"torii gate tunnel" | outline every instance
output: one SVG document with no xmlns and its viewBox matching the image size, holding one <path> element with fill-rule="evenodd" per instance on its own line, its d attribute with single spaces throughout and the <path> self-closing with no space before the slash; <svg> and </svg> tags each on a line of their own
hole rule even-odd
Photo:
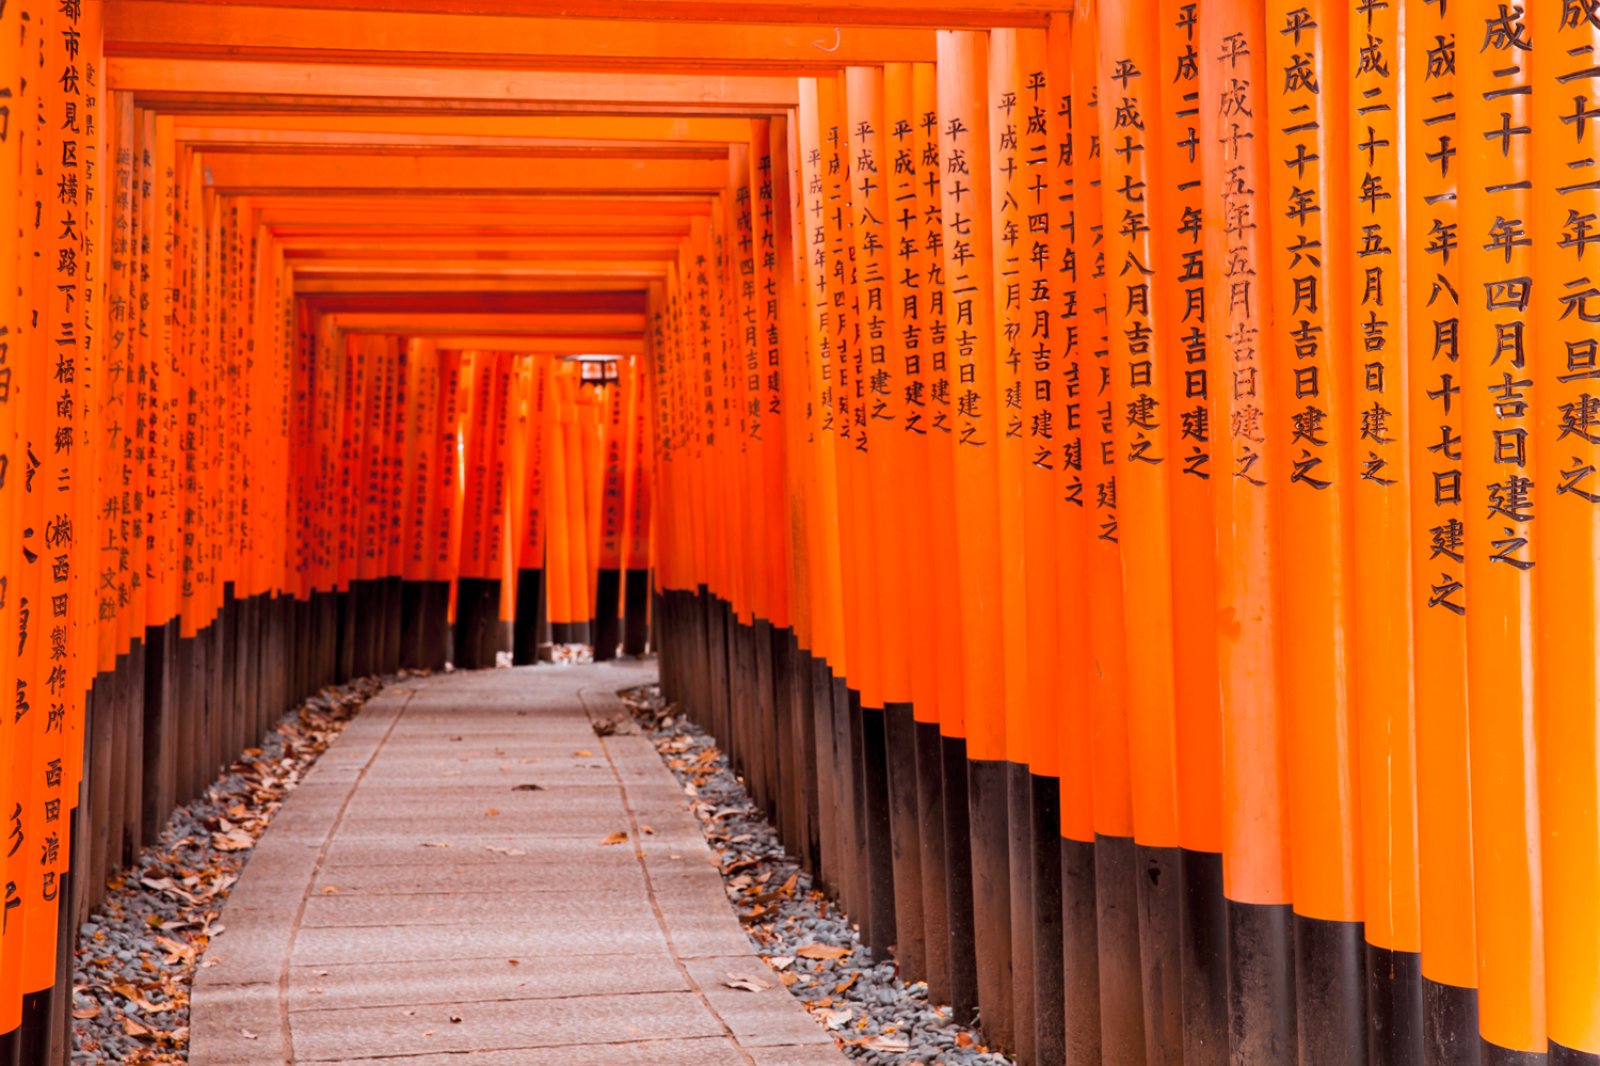
<svg viewBox="0 0 1600 1066">
<path fill-rule="evenodd" d="M 1025 1064 L 1600 1064 L 1600 646 L 1600 148 L 1600 4 L 1585 0 L 423 0 L 0 0 L 0 553 L 1 1049 L 15 1062 L 63 1061 L 74 933 L 112 873 L 292 703 L 332 681 L 399 668 L 534 661 L 541 643 L 592 643 L 598 656 L 658 648 L 666 694 L 725 743 L 794 852 L 833 890 L 872 946 Z"/>
</svg>

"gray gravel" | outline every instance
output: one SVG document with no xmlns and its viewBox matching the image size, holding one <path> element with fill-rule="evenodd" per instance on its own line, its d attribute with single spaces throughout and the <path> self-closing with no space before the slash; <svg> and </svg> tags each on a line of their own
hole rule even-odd
<svg viewBox="0 0 1600 1066">
<path fill-rule="evenodd" d="M 841 911 L 812 882 L 784 846 L 708 733 L 663 702 L 658 686 L 649 685 L 620 694 L 690 797 L 712 849 L 719 857 L 727 892 L 755 949 L 773 971 L 772 980 L 786 985 L 851 1058 L 878 1066 L 1009 1066 L 1012 1060 L 983 1046 L 979 1033 L 954 1021 L 949 1006 L 930 1003 L 925 982 L 903 983 L 893 959 L 875 959 Z M 801 951 L 826 954 L 832 947 L 847 952 L 837 959 L 809 959 Z"/>
<path fill-rule="evenodd" d="M 380 679 L 366 678 L 325 690 L 284 715 L 258 748 L 250 748 L 198 798 L 174 811 L 156 843 L 142 851 L 134 868 L 114 875 L 102 907 L 81 926 L 74 979 L 74 1063 L 187 1063 L 189 995 L 195 967 L 210 937 L 222 931 L 219 913 L 255 842 L 304 773 L 383 683 Z"/>
</svg>

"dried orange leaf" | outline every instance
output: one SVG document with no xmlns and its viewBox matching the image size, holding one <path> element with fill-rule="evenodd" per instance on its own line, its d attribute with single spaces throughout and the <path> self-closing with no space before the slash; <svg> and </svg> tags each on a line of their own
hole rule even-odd
<svg viewBox="0 0 1600 1066">
<path fill-rule="evenodd" d="M 602 846 L 616 845 L 628 841 L 628 834 L 624 831 L 619 831 L 611 834 L 601 841 Z"/>
<path fill-rule="evenodd" d="M 847 957 L 850 953 L 850 949 L 813 943 L 806 945 L 798 949 L 795 954 L 801 957 L 818 960 L 832 960 Z"/>
</svg>

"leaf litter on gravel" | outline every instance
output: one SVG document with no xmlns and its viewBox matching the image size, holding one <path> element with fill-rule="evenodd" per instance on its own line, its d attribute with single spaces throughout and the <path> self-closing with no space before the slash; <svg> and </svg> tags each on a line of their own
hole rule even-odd
<svg viewBox="0 0 1600 1066">
<path fill-rule="evenodd" d="M 903 983 L 893 959 L 875 959 L 838 907 L 820 891 L 787 851 L 711 736 L 662 699 L 658 685 L 646 685 L 619 694 L 681 786 L 722 872 L 726 892 L 756 953 L 765 960 L 774 979 L 801 1002 L 848 1057 L 875 1066 L 1011 1066 L 1011 1060 L 983 1046 L 980 1034 L 956 1020 L 949 1006 L 931 1003 L 925 982 Z"/>
<path fill-rule="evenodd" d="M 79 930 L 73 991 L 73 1064 L 188 1062 L 190 992 L 195 971 L 208 944 L 225 931 L 218 919 L 225 899 L 261 834 L 307 770 L 384 682 L 364 677 L 343 686 L 326 688 L 283 716 L 258 747 L 248 748 L 200 797 L 173 811 L 158 839 L 141 852 L 133 869 L 119 871 L 110 878 L 103 903 Z"/>
</svg>

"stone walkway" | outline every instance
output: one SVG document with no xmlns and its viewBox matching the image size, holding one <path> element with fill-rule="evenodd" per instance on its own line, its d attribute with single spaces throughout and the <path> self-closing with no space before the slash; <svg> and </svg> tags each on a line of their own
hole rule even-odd
<svg viewBox="0 0 1600 1066">
<path fill-rule="evenodd" d="M 653 663 L 462 671 L 395 684 L 371 702 L 309 773 L 267 830 L 230 897 L 193 987 L 190 1061 L 197 1065 L 337 1062 L 543 1066 L 810 1066 L 846 1060 L 749 947 L 686 798 L 647 739 L 636 734 L 614 691 L 654 679 Z M 756 993 L 727 986 L 730 973 L 756 975 L 772 986 Z M 623 721 L 623 734 L 597 737 L 593 721 Z"/>
</svg>

